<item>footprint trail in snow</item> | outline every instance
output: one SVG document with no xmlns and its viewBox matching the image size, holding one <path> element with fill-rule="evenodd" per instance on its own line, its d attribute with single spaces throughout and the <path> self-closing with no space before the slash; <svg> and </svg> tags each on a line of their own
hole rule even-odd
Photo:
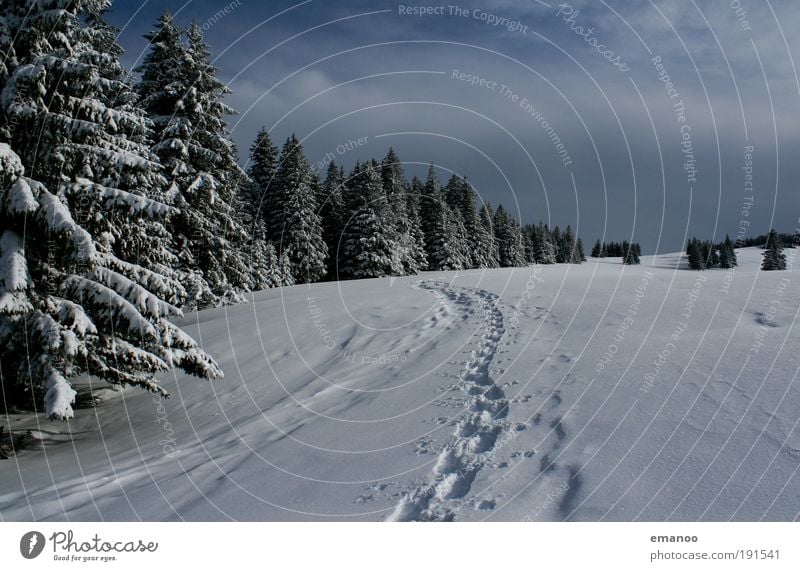
<svg viewBox="0 0 800 571">
<path fill-rule="evenodd" d="M 493 450 L 507 428 L 508 401 L 503 391 L 490 377 L 490 367 L 505 331 L 503 315 L 499 308 L 499 296 L 485 290 L 453 287 L 444 282 L 424 281 L 419 284 L 420 288 L 430 291 L 444 302 L 448 301 L 467 306 L 484 316 L 478 343 L 460 374 L 459 388 L 468 396 L 467 409 L 460 414 L 454 435 L 439 454 L 432 472 L 426 483 L 406 494 L 389 517 L 388 521 L 449 521 L 454 519 L 462 499 L 468 494 L 478 473 L 493 457 Z"/>
</svg>

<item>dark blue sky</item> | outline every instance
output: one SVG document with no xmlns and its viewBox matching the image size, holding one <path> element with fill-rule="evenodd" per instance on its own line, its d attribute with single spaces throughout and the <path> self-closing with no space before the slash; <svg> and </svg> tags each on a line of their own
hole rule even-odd
<svg viewBox="0 0 800 571">
<path fill-rule="evenodd" d="M 771 224 L 787 232 L 795 228 L 800 211 L 800 141 L 798 135 L 800 89 L 795 62 L 800 62 L 796 30 L 800 29 L 800 13 L 791 1 L 600 0 L 563 3 L 516 0 L 440 4 L 385 1 L 309 1 L 298 3 L 248 0 L 116 2 L 110 20 L 120 28 L 127 66 L 135 66 L 147 48 L 143 37 L 165 6 L 185 25 L 195 18 L 205 29 L 223 78 L 234 92 L 226 101 L 240 112 L 229 123 L 244 160 L 257 129 L 267 125 L 278 145 L 293 131 L 303 140 L 310 163 L 332 155 L 349 169 L 355 160 L 383 156 L 390 145 L 407 164 L 407 174 L 424 174 L 425 164 L 435 162 L 444 180 L 451 171 L 469 177 L 482 199 L 502 203 L 526 222 L 543 221 L 576 227 L 586 243 L 604 235 L 611 240 L 634 238 L 649 252 L 680 250 L 687 234 L 709 238 L 736 237 L 743 219 L 748 222 L 747 235 L 765 233 Z M 752 162 L 752 179 L 744 169 L 747 159 Z"/>
</svg>

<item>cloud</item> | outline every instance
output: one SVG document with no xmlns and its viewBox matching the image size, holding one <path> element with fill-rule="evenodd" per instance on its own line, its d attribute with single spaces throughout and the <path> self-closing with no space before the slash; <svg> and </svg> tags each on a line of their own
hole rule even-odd
<svg viewBox="0 0 800 571">
<path fill-rule="evenodd" d="M 740 0 L 749 31 L 729 1 L 575 0 L 569 3 L 581 13 L 574 20 L 631 65 L 623 74 L 557 14 L 559 1 L 549 8 L 530 0 L 468 1 L 458 5 L 518 20 L 529 28 L 522 34 L 475 19 L 452 16 L 401 17 L 395 1 L 351 1 L 313 2 L 272 18 L 291 3 L 245 3 L 208 33 L 223 75 L 235 91 L 228 101 L 242 113 L 230 121 L 239 147 L 246 150 L 259 127 L 273 127 L 277 145 L 293 131 L 303 138 L 311 161 L 350 139 L 367 136 L 369 143 L 336 158 L 348 167 L 356 160 L 382 156 L 390 144 L 396 147 L 411 174 L 421 174 L 429 161 L 468 176 L 485 199 L 516 205 L 524 220 L 550 219 L 563 225 L 581 219 L 585 240 L 601 232 L 605 222 L 621 237 L 635 225 L 642 245 L 679 248 L 686 224 L 699 234 L 712 232 L 716 222 L 731 233 L 738 223 L 742 147 L 755 145 L 761 195 L 752 223 L 768 226 L 775 207 L 778 226 L 789 227 L 798 202 L 796 161 L 784 159 L 800 152 L 797 117 L 798 90 L 793 61 L 800 15 L 789 0 L 768 3 Z M 651 59 L 658 54 L 685 107 L 699 170 L 690 213 L 680 129 L 674 105 Z M 452 78 L 455 69 L 507 86 L 518 98 Z M 565 170 L 552 141 L 554 131 L 574 162 Z M 131 30 L 147 30 L 155 15 L 141 13 Z M 523 97 L 536 109 L 538 119 L 519 105 Z M 208 12 L 213 3 L 204 0 L 198 4 Z M 776 157 L 781 157 L 781 174 L 775 172 Z M 597 215 L 608 210 L 608 221 Z"/>
</svg>

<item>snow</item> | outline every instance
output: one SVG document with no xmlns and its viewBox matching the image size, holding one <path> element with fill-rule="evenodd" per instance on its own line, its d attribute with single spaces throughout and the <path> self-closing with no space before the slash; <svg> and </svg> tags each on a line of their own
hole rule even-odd
<svg viewBox="0 0 800 571">
<path fill-rule="evenodd" d="M 18 155 L 12 151 L 9 145 L 5 143 L 0 143 L 0 173 L 6 178 L 12 180 L 23 175 L 24 169 Z"/>
<path fill-rule="evenodd" d="M 797 414 L 800 405 L 798 333 L 793 326 L 800 304 L 800 293 L 788 271 L 760 272 L 760 249 L 742 249 L 736 270 L 688 271 L 682 255 L 642 256 L 641 266 L 623 266 L 617 257 L 582 264 L 428 273 L 416 276 L 294 286 L 255 293 L 249 303 L 188 314 L 177 322 L 218 361 L 226 377 L 209 383 L 177 372 L 160 379 L 173 398 L 93 384 L 101 406 L 79 409 L 68 423 L 45 422 L 42 416 L 15 414 L 3 421 L 14 431 L 32 429 L 32 446 L 0 464 L 0 516 L 5 520 L 487 520 L 792 520 L 800 510 L 800 437 Z M 75 384 L 85 390 L 90 379 Z"/>
<path fill-rule="evenodd" d="M 2 293 L 14 293 L 28 288 L 30 284 L 30 279 L 24 253 L 23 241 L 20 236 L 11 230 L 5 230 L 0 236 L 0 283 L 2 283 Z"/>
</svg>

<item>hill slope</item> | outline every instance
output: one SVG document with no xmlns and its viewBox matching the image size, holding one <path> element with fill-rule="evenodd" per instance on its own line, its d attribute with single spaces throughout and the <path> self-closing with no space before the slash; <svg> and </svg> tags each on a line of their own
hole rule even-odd
<svg viewBox="0 0 800 571">
<path fill-rule="evenodd" d="M 174 397 L 165 401 L 140 392 L 97 389 L 104 401 L 95 409 L 82 409 L 70 424 L 47 422 L 36 416 L 15 415 L 5 421 L 14 430 L 32 429 L 33 444 L 10 460 L 0 461 L 0 516 L 5 520 L 49 519 L 106 520 L 409 520 L 599 520 L 794 519 L 800 511 L 798 350 L 800 336 L 793 326 L 800 302 L 800 291 L 789 272 L 759 273 L 760 250 L 743 248 L 736 272 L 675 270 L 680 256 L 643 257 L 641 266 L 622 267 L 617 258 L 569 265 L 428 274 L 414 277 L 297 286 L 255 294 L 252 303 L 189 315 L 182 323 L 222 365 L 227 377 L 213 384 L 180 375 L 163 381 Z"/>
</svg>

